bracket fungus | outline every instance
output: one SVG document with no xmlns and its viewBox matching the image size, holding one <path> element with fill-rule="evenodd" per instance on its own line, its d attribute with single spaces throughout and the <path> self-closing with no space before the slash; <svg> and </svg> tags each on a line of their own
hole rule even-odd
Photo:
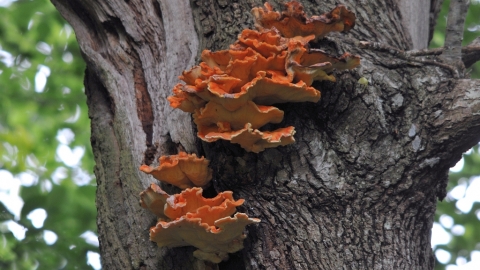
<svg viewBox="0 0 480 270">
<path fill-rule="evenodd" d="M 234 200 L 231 191 L 225 191 L 210 199 L 202 197 L 202 188 L 186 189 L 179 194 L 169 195 L 156 185 L 151 183 L 151 186 L 141 193 L 141 206 L 148 209 L 156 215 L 159 219 L 156 225 L 150 229 L 150 240 L 156 242 L 159 247 L 170 247 L 193 246 L 199 249 L 193 253 L 196 258 L 217 263 L 228 258 L 228 253 L 233 253 L 243 248 L 243 239 L 246 237 L 243 233 L 246 225 L 261 222 L 255 218 L 249 218 L 245 213 L 237 213 L 231 217 L 236 211 L 236 207 L 244 203 L 244 199 Z"/>
<path fill-rule="evenodd" d="M 268 3 L 264 3 L 264 8 L 259 7 L 252 9 L 252 13 L 255 19 L 255 25 L 257 29 L 270 28 L 274 27 L 281 32 L 282 35 L 288 38 L 298 36 L 315 35 L 316 38 L 321 38 L 332 31 L 341 32 L 348 31 L 354 27 L 356 17 L 354 13 L 350 11 L 343 5 L 337 5 L 331 12 L 317 16 L 307 17 L 303 10 L 303 6 L 296 1 L 292 1 L 285 4 L 286 10 L 281 13 L 274 11 L 272 6 Z"/>
<path fill-rule="evenodd" d="M 150 174 L 155 178 L 160 181 L 168 183 L 183 189 L 193 187 L 204 187 L 212 178 L 212 170 L 208 167 L 209 161 L 203 157 L 199 158 L 194 154 L 188 154 L 184 152 L 180 152 L 178 155 L 162 156 L 159 159 L 159 166 L 154 168 L 147 165 L 141 165 L 140 170 L 148 174 Z"/>
<path fill-rule="evenodd" d="M 168 97 L 171 106 L 194 114 L 194 121 L 198 129 L 198 137 L 205 141 L 211 142 L 221 139 L 237 143 L 246 150 L 257 153 L 271 147 L 293 143 L 294 128 L 290 127 L 269 131 L 260 131 L 261 127 L 269 123 L 280 123 L 283 119 L 283 111 L 269 106 L 277 103 L 296 102 L 318 102 L 321 95 L 320 91 L 311 86 L 313 82 L 323 80 L 334 81 L 333 70 L 353 69 L 360 64 L 360 57 L 346 53 L 339 57 L 334 57 L 320 50 L 310 49 L 308 43 L 322 38 L 331 31 L 347 31 L 355 26 L 355 14 L 339 4 L 331 12 L 318 16 L 307 18 L 300 3 L 293 1 L 285 4 L 286 9 L 283 13 L 275 12 L 270 4 L 265 3 L 265 7 L 252 9 L 257 30 L 245 29 L 239 34 L 238 39 L 229 49 L 213 52 L 205 49 L 202 53 L 202 63 L 182 73 L 179 78 L 185 82 L 176 85 L 173 90 L 173 96 Z"/>
</svg>

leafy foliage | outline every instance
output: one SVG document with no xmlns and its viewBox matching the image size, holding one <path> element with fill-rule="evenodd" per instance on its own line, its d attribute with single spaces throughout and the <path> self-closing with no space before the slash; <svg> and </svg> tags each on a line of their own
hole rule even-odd
<svg viewBox="0 0 480 270">
<path fill-rule="evenodd" d="M 0 233 L 0 269 L 58 269 L 71 268 L 88 269 L 86 257 L 88 251 L 98 252 L 98 246 L 85 242 L 85 232 L 96 232 L 95 187 L 92 182 L 93 158 L 89 143 L 90 135 L 85 96 L 82 89 L 84 64 L 72 29 L 47 0 L 17 1 L 6 7 L 0 7 L 0 105 L 2 112 L 0 116 L 0 200 Z M 46 213 L 46 217 L 33 217 L 30 213 Z M 22 210 L 14 216 L 10 213 L 13 209 Z M 11 189 L 1 189 L 8 184 Z M 23 239 L 22 230 L 26 233 Z"/>
<path fill-rule="evenodd" d="M 441 202 L 437 205 L 436 220 L 450 240 L 446 243 L 440 244 L 433 247 L 438 259 L 436 267 L 437 270 L 444 269 L 446 265 L 462 265 L 472 260 L 472 252 L 477 253 L 480 249 L 480 230 L 478 230 L 480 223 L 480 199 L 478 196 L 478 188 L 480 188 L 480 150 L 478 145 L 463 155 L 463 170 L 456 172 L 451 172 L 448 185 L 449 192 L 445 200 Z M 448 251 L 450 256 L 439 257 L 438 249 Z M 479 262 L 476 261 L 477 268 Z"/>
</svg>

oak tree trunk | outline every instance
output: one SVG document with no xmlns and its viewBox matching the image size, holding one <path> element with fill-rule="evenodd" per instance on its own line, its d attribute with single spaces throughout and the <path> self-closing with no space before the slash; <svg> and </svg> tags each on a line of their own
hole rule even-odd
<svg viewBox="0 0 480 270">
<path fill-rule="evenodd" d="M 160 155 L 174 154 L 181 150 L 207 156 L 214 171 L 214 184 L 211 191 L 232 190 L 237 197 L 247 201 L 239 210 L 262 220 L 261 224 L 248 226 L 245 248 L 219 265 L 218 269 L 432 269 L 434 264 L 430 236 L 437 200 L 445 195 L 448 169 L 461 158 L 461 153 L 480 140 L 480 81 L 454 78 L 451 70 L 432 61 L 412 62 L 389 51 L 362 46 L 359 41 L 378 42 L 400 50 L 421 49 L 426 47 L 439 0 L 341 1 L 357 15 L 356 27 L 347 34 L 332 34 L 315 45 L 337 56 L 347 51 L 362 56 L 361 66 L 351 71 L 335 72 L 337 83 L 321 82 L 313 85 L 323 93 L 320 102 L 278 105 L 286 114 L 281 126 L 296 126 L 295 144 L 254 154 L 226 142 L 202 143 L 196 138 L 190 115 L 170 108 L 166 99 L 182 71 L 196 64 L 202 49 L 225 50 L 243 28 L 254 27 L 250 9 L 264 4 L 257 0 L 218 1 L 154 0 L 51 0 L 73 27 L 86 63 L 85 85 L 92 131 L 91 141 L 96 161 L 98 228 L 103 269 L 209 269 L 217 267 L 194 260 L 191 248 L 159 248 L 148 240 L 148 229 L 155 224 L 155 217 L 139 206 L 139 192 L 155 180 L 137 169 L 142 164 L 154 164 Z M 301 1 L 308 15 L 323 14 L 335 6 L 335 0 Z M 282 8 L 281 1 L 270 1 L 278 11 Z M 368 80 L 368 86 L 356 83 L 362 76 Z"/>
</svg>

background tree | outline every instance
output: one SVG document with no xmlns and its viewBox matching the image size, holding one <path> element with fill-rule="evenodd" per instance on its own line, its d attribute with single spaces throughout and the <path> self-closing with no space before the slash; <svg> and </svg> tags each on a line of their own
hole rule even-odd
<svg viewBox="0 0 480 270">
<path fill-rule="evenodd" d="M 227 28 L 229 32 L 227 36 L 225 36 L 225 33 L 219 32 L 215 29 L 215 24 L 210 21 L 211 17 L 207 16 L 208 17 L 197 17 L 198 20 L 198 18 L 202 18 L 202 22 L 205 27 L 204 28 L 205 34 L 210 38 L 214 38 L 209 41 L 205 39 L 204 38 L 203 42 L 209 42 L 211 48 L 213 43 L 214 43 L 215 39 L 225 40 L 229 40 L 229 42 L 235 38 L 239 30 L 238 29 L 236 33 L 233 29 Z M 233 24 L 239 20 L 235 20 L 239 18 L 245 19 L 245 25 L 250 24 L 251 24 L 251 19 L 250 19 L 247 11 L 249 10 L 251 6 L 246 7 L 246 9 L 244 6 L 245 11 L 245 15 L 241 12 L 235 11 L 236 10 L 242 10 L 241 6 L 241 3 L 235 3 L 233 8 L 225 3 L 218 3 L 218 4 L 222 10 L 226 10 L 230 11 L 234 10 L 233 14 L 228 13 L 224 14 L 220 13 L 221 12 L 217 13 L 221 18 L 222 19 L 226 20 L 226 23 L 229 27 L 231 23 L 232 24 Z M 13 121 L 7 122 L 2 121 L 1 123 L 3 127 L 7 127 L 6 132 L 4 128 L 2 135 L 3 134 L 12 134 L 11 131 L 16 129 L 13 127 L 21 127 L 27 125 L 25 124 L 30 122 L 28 121 L 22 122 L 18 121 Z M 30 58 L 31 56 L 30 55 L 25 52 L 27 51 L 20 51 L 19 54 L 17 50 L 13 45 L 16 43 L 12 42 L 9 44 L 5 45 L 5 43 L 2 43 L 3 49 L 4 49 L 10 52 L 13 52 L 14 56 L 20 56 L 16 59 L 20 59 L 26 55 L 27 54 Z M 28 16 L 24 16 L 26 14 L 22 12 L 23 16 L 15 16 L 18 20 L 19 21 L 19 25 L 23 25 L 24 29 L 22 31 L 18 31 L 18 29 L 16 32 L 24 34 L 32 33 L 32 31 L 27 31 L 28 27 Z M 2 168 L 11 170 L 16 176 L 21 173 L 19 172 L 24 172 L 25 170 L 21 168 L 16 168 L 15 170 L 15 165 L 9 164 L 8 162 L 4 162 L 3 164 L 2 162 Z M 39 182 L 45 182 L 41 180 L 49 179 L 50 175 L 54 170 L 53 167 L 58 166 L 58 162 L 57 161 L 57 165 L 53 165 L 45 166 L 49 172 L 49 173 L 38 174 L 39 176 Z M 7 143 L 8 141 L 11 146 L 19 148 L 21 152 L 25 144 L 21 141 L 13 141 L 16 136 L 12 136 L 5 140 Z M 20 252 L 20 250 L 26 250 L 31 251 L 35 249 L 29 249 L 32 247 L 29 245 L 22 245 L 22 243 L 16 245 L 18 249 L 11 249 L 15 252 L 12 254 L 18 253 L 15 254 L 25 254 L 25 252 Z M 219 144 L 221 148 L 233 149 L 234 153 L 241 156 L 243 155 L 243 150 L 227 145 L 223 144 Z M 13 85 L 7 89 L 12 89 L 12 90 L 8 96 L 12 98 L 4 99 L 1 100 L 17 100 L 14 98 L 18 97 L 18 93 L 14 91 L 21 88 L 15 88 L 13 87 L 14 85 Z M 46 204 L 43 208 L 47 209 L 49 214 L 49 218 L 47 218 L 47 222 L 51 217 L 55 216 L 56 210 L 54 209 L 59 209 Z M 317 8 L 319 10 L 312 11 L 308 10 L 310 14 L 318 14 L 327 11 L 332 6 L 330 3 L 330 6 L 326 7 L 321 6 Z M 32 261 L 36 260 L 38 261 L 42 256 L 41 252 L 29 252 L 31 262 Z M 51 257 L 43 256 L 43 258 L 49 259 L 46 261 L 51 262 L 57 262 L 58 260 L 58 254 L 60 254 L 53 251 L 50 253 L 56 256 L 49 256 Z M 73 129 L 71 128 L 77 136 L 75 138 L 75 142 L 77 142 L 77 139 L 81 139 L 81 137 L 85 138 L 85 136 L 80 136 L 76 133 L 81 133 L 82 130 L 85 130 L 84 126 L 84 122 L 83 126 L 79 124 L 80 129 Z M 66 95 L 60 99 L 65 104 L 75 104 L 78 99 L 78 98 L 72 100 L 68 99 L 69 95 Z M 59 214 L 58 219 L 62 221 L 57 222 L 58 226 L 53 231 L 59 230 L 63 230 L 62 226 L 61 225 L 65 224 L 64 221 L 66 221 L 65 217 L 61 217 Z M 51 87 L 57 85 L 52 85 L 52 80 L 49 79 L 47 83 L 47 89 L 55 89 L 55 92 L 57 96 L 61 96 L 58 94 L 60 91 L 56 91 L 58 89 L 60 89 L 60 87 Z M 25 74 L 25 78 L 30 78 L 30 81 L 36 75 L 33 75 L 39 72 L 35 72 L 35 70 L 36 66 L 34 64 L 32 69 L 30 69 L 30 74 L 26 75 Z M 35 239 L 35 234 L 33 234 L 34 231 L 35 230 L 31 229 L 27 232 L 27 236 L 23 242 L 24 243 L 29 239 Z M 9 157 L 13 160 L 20 160 L 20 162 L 25 161 L 24 157 L 26 157 L 30 152 L 27 150 L 25 150 L 24 154 L 20 154 L 21 158 L 15 158 Z M 185 67 L 177 69 L 176 74 L 171 74 L 167 76 L 167 74 L 163 74 L 162 76 L 166 76 L 171 79 L 176 77 L 179 73 L 181 69 L 189 67 L 186 64 Z M 165 149 L 165 145 L 162 153 L 172 153 L 176 151 L 173 148 L 175 147 L 171 145 Z M 26 200 L 30 197 L 35 197 L 32 195 L 36 193 L 32 192 L 22 192 L 22 198 L 23 196 L 25 201 Z M 324 90 L 332 87 L 332 85 L 323 85 L 319 86 L 322 87 L 322 92 L 325 99 L 325 91 L 330 91 L 328 90 Z M 55 135 L 56 131 L 57 130 L 61 128 L 55 128 L 54 126 L 53 131 L 54 129 L 53 135 L 45 136 L 45 138 L 52 140 Z M 58 143 L 56 143 L 53 139 L 53 143 L 48 147 L 46 147 L 47 150 L 50 149 L 55 149 Z M 41 160 L 53 160 L 52 164 L 55 164 L 54 158 L 51 154 L 49 159 L 46 159 L 44 154 Z M 74 263 L 70 265 L 81 265 L 77 263 L 76 262 L 74 258 L 67 258 L 69 259 L 69 263 Z M 15 243 L 15 241 L 11 235 L 6 234 L 9 239 L 8 238 L 9 243 Z M 60 114 L 56 113 L 51 113 L 49 114 L 53 116 L 50 118 L 45 118 L 55 122 L 55 119 L 52 117 Z M 21 225 L 25 225 L 28 228 L 34 228 L 30 225 L 29 227 L 29 221 L 25 220 L 24 224 Z M 8 147 L 3 144 L 4 148 L 1 149 L 2 153 L 6 153 Z M 165 87 L 164 92 L 165 95 L 169 95 L 168 94 L 170 90 L 168 87 Z M 35 191 L 39 193 L 42 192 L 40 188 L 39 189 L 40 185 L 36 185 L 36 189 Z M 35 44 L 36 42 L 29 41 L 31 42 L 27 43 L 29 42 L 18 42 L 21 44 Z M 18 61 L 18 64 L 17 61 L 13 67 L 13 68 L 21 66 L 20 65 L 21 61 Z M 24 211 L 22 213 L 22 218 L 24 219 L 26 215 L 30 212 Z M 25 95 L 25 97 L 21 97 L 24 99 L 22 100 L 27 100 L 27 98 L 31 98 L 32 95 Z M 42 17 L 52 19 L 50 18 L 55 18 L 55 16 L 45 16 L 45 12 Z M 65 206 L 65 209 L 69 209 L 69 204 L 64 203 L 62 206 Z M 219 188 L 217 185 L 217 189 L 222 189 L 221 185 L 225 185 L 225 183 L 219 183 Z M 8 76 L 2 76 L 2 81 L 4 81 L 9 78 Z M 215 48 L 224 48 L 227 46 L 225 45 L 219 45 Z M 46 94 L 50 93 L 47 91 L 44 93 L 42 93 L 37 96 L 39 96 L 43 95 L 44 98 Z M 40 259 L 41 265 L 48 265 L 50 264 L 45 264 L 46 262 Z M 475 243 L 475 240 L 470 237 L 466 238 L 467 239 L 471 239 L 473 240 L 468 243 Z M 72 233 L 74 239 L 78 237 L 78 234 Z M 261 156 L 265 159 L 272 155 L 266 155 Z M 64 238 L 60 237 L 59 238 L 59 239 L 63 239 L 63 244 L 67 243 Z M 6 31 L 2 33 L 2 42 L 4 41 L 3 36 L 4 38 L 4 33 L 8 32 Z M 80 260 L 83 260 L 81 263 L 85 263 L 84 262 L 84 257 L 80 256 Z M 6 25 L 10 25 L 5 22 L 3 22 L 0 26 Z M 120 23 L 116 21 L 113 25 L 117 27 L 118 27 L 117 23 Z M 53 102 L 52 98 L 48 100 L 54 104 L 60 104 L 58 103 L 53 103 Z M 7 110 L 11 113 L 8 114 L 11 115 L 14 110 L 13 109 L 11 110 Z M 74 88 L 72 92 L 79 93 L 78 89 L 76 91 Z M 449 209 L 447 213 L 453 212 L 453 209 Z M 17 104 L 12 104 L 11 107 L 17 107 Z M 42 112 L 42 115 L 48 115 L 47 112 Z M 38 10 L 39 12 L 39 6 L 35 6 L 37 12 Z M 29 114 L 35 116 L 37 115 L 36 110 L 35 113 Z M 59 245 L 55 244 L 51 247 L 54 248 Z M 57 187 L 54 183 L 53 188 L 54 189 L 58 188 Z M 473 210 L 469 213 L 473 214 L 475 209 L 474 207 Z M 71 216 L 76 216 L 76 214 L 78 215 L 78 211 L 77 213 L 71 213 L 74 214 Z M 55 28 L 51 27 L 52 31 L 50 32 L 54 32 Z M 170 52 L 170 56 L 174 55 L 174 52 Z M 57 119 L 56 123 L 61 123 L 62 121 L 63 120 L 58 121 Z M 136 196 L 135 192 L 133 192 L 131 196 Z M 74 105 L 72 106 L 68 106 L 66 107 L 71 108 L 75 107 Z M 133 166 L 133 170 L 136 170 L 136 166 L 137 165 Z M 26 190 L 30 190 L 23 187 L 22 191 Z M 358 24 L 356 30 L 360 30 L 359 26 Z M 178 249 L 176 249 L 172 252 L 177 252 L 178 254 Z M 78 254 L 82 255 L 82 252 L 77 252 L 77 256 Z M 54 49 L 60 47 L 58 46 L 53 46 Z M 143 130 L 147 125 L 147 130 L 148 128 L 148 122 L 146 126 L 145 124 Z M 84 159 L 84 163 L 90 159 Z M 236 18 L 236 19 L 232 21 L 231 17 Z M 294 109 L 298 108 L 298 106 L 293 106 Z M 32 46 L 30 46 L 30 52 L 32 51 Z M 370 85 L 372 88 L 372 81 L 370 81 Z M 235 189 L 235 185 L 234 184 L 232 189 L 236 190 Z M 36 137 L 42 138 L 43 137 L 37 135 Z M 256 163 L 257 164 L 263 163 L 261 161 Z M 169 30 L 176 30 L 171 28 L 167 29 Z M 75 186 L 74 185 L 69 188 L 75 188 Z M 152 218 L 153 217 L 146 217 L 151 219 L 150 220 L 151 222 Z M 34 1 L 38 4 L 40 2 L 38 1 Z M 8 108 L 10 107 L 6 107 L 2 106 L 2 108 Z M 212 15 L 209 16 L 218 16 L 214 14 Z M 156 60 L 163 61 L 162 59 L 158 59 Z M 257 3 L 254 5 L 258 5 L 261 3 Z M 200 46 L 200 50 L 204 47 Z M 38 97 L 34 95 L 34 98 L 38 98 Z M 472 152 L 474 153 L 470 155 L 473 155 L 477 152 Z M 88 168 L 88 165 L 84 167 L 84 168 Z M 38 203 L 38 195 L 36 200 Z M 468 232 L 469 230 L 467 227 L 466 231 Z M 145 235 L 143 239 L 147 239 Z M 25 2 L 20 4 L 25 5 Z M 217 2 L 212 4 L 217 5 Z M 5 70 L 9 70 L 6 68 L 2 69 Z M 64 68 L 63 68 L 62 70 L 68 70 Z M 39 139 L 39 141 L 44 141 L 41 139 Z M 53 196 L 48 196 L 53 198 L 55 197 Z M 5 92 L 2 92 L 2 97 L 4 93 Z M 53 152 L 54 151 L 50 150 L 49 152 Z M 46 13 L 46 14 L 50 15 L 50 13 Z M 84 19 L 87 17 L 81 17 Z M 351 51 L 353 51 L 350 49 L 346 49 Z M 73 52 L 73 55 L 75 55 L 75 52 Z M 325 103 L 321 106 L 323 106 L 327 103 Z M 35 132 L 36 135 L 39 132 Z M 148 181 L 152 181 L 149 178 Z M 33 191 L 33 188 L 29 189 Z M 91 199 L 89 203 L 92 203 Z M 147 229 L 149 225 L 146 225 Z M 81 239 L 78 239 L 74 241 L 77 241 Z M 46 249 L 42 249 L 43 252 Z M 83 253 L 83 256 L 85 256 L 85 253 Z M 1 17 L 4 18 L 9 18 L 7 17 Z M 47 58 L 43 61 L 48 60 Z M 44 194 L 47 192 L 43 191 Z M 191 252 L 192 251 L 188 251 L 187 253 Z M 7 13 L 5 14 L 11 14 L 9 13 L 5 12 Z M 48 42 L 48 43 L 53 44 L 53 43 Z M 19 114 L 23 113 L 21 111 Z M 67 168 L 69 170 L 70 170 L 68 166 Z M 44 197 L 48 197 L 44 195 L 43 198 Z M 285 253 L 288 255 L 287 253 L 291 253 L 289 252 Z M 179 29 L 183 29 L 181 28 L 176 28 Z M 34 52 L 36 50 L 34 49 L 33 49 Z M 1 74 L 5 75 L 6 73 Z M 457 219 L 454 221 L 457 222 Z M 236 26 L 232 26 L 230 27 L 234 27 Z M 232 31 L 230 34 L 230 30 Z M 53 76 L 49 78 L 53 78 Z M 467 165 L 469 164 L 467 161 Z M 247 207 L 250 205 L 246 205 Z M 253 212 L 254 208 L 252 208 Z M 5 257 L 1 257 L 2 259 Z M 199 7 L 194 6 L 197 8 Z M 68 47 L 71 48 L 72 46 Z M 188 64 L 191 65 L 192 63 Z M 452 217 L 452 214 L 448 214 L 451 215 Z M 468 245 L 472 246 L 471 244 Z M 229 261 L 232 262 L 233 260 Z M 107 25 L 107 23 L 104 24 Z M 45 37 L 45 35 L 42 36 Z M 1 88 L 4 89 L 4 87 Z M 32 111 L 31 108 L 30 111 Z M 76 144 L 71 145 L 72 146 Z M 468 168 L 468 166 L 465 167 Z M 440 18 L 442 17 L 441 15 Z M 20 18 L 22 19 L 21 21 Z M 467 25 L 468 27 L 468 22 Z M 14 32 L 16 31 L 11 31 Z M 191 38 L 194 36 L 190 37 Z M 202 41 L 202 36 L 201 39 Z M 193 42 L 195 41 L 190 41 Z M 57 59 L 59 58 L 58 56 Z M 3 84 L 6 85 L 8 84 Z M 24 90 L 27 91 L 29 90 Z M 289 120 L 292 121 L 294 120 Z M 168 137 L 167 140 L 168 142 Z M 298 142 L 298 137 L 297 140 Z M 29 148 L 24 148 L 27 149 Z M 68 177 L 67 180 L 68 182 Z M 223 179 L 225 178 L 220 178 Z M 18 248 L 21 247 L 20 249 Z"/>
</svg>

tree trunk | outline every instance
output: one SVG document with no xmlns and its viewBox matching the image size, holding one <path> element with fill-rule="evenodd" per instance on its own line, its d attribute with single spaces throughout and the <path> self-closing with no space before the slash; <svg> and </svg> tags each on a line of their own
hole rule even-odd
<svg viewBox="0 0 480 270">
<path fill-rule="evenodd" d="M 242 29 L 253 26 L 250 8 L 264 4 L 259 1 L 189 1 L 51 0 L 74 29 L 87 65 L 85 83 L 92 129 L 92 145 L 96 162 L 98 227 L 103 269 L 206 269 L 213 267 L 193 259 L 192 248 L 158 248 L 149 240 L 148 229 L 155 224 L 155 217 L 138 205 L 139 193 L 154 179 L 138 171 L 139 165 L 155 163 L 160 155 L 174 154 L 181 150 L 207 156 L 214 171 L 214 188 L 216 192 L 230 190 L 247 201 L 239 210 L 262 220 L 261 224 L 249 226 L 244 249 L 219 265 L 219 269 L 432 269 L 434 264 L 430 236 L 437 199 L 445 196 L 448 169 L 461 158 L 461 153 L 480 140 L 480 81 L 454 78 L 447 65 L 423 61 L 412 62 L 397 53 L 363 45 L 358 41 L 378 42 L 402 50 L 425 47 L 428 41 L 430 22 L 426 19 L 415 21 L 410 18 L 434 18 L 436 14 L 429 0 L 377 1 L 342 1 L 357 17 L 357 25 L 347 34 L 331 34 L 317 45 L 334 54 L 349 52 L 362 56 L 361 66 L 353 71 L 335 72 L 337 83 L 321 82 L 313 85 L 323 93 L 319 103 L 291 103 L 278 106 L 285 111 L 285 119 L 279 126 L 296 126 L 295 144 L 254 154 L 226 142 L 202 143 L 196 138 L 190 115 L 170 108 L 166 99 L 182 71 L 194 65 L 202 49 L 218 50 L 227 48 Z M 335 0 L 302 2 L 308 15 L 322 14 L 335 7 Z M 369 80 L 367 86 L 356 83 L 362 76 Z M 278 11 L 282 9 L 281 1 L 271 2 Z"/>
</svg>

